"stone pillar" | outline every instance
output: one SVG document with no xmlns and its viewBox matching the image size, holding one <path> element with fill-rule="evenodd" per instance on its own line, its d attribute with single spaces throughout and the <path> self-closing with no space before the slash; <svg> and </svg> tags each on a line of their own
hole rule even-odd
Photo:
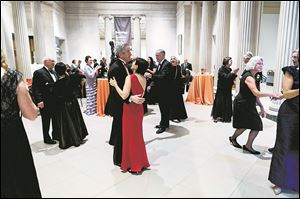
<svg viewBox="0 0 300 199">
<path fill-rule="evenodd" d="M 110 16 L 104 16 L 105 26 L 105 56 L 108 64 L 110 63 L 111 59 L 110 60 L 111 54 L 111 48 L 109 44 L 110 41 L 112 41 L 112 25 L 111 20 L 114 18 Z"/>
<path fill-rule="evenodd" d="M 134 24 L 134 28 L 133 26 L 134 32 L 133 31 L 134 35 L 134 42 L 133 44 L 134 56 L 139 57 L 141 57 L 141 33 L 140 22 L 141 18 L 138 16 L 134 16 L 133 18 Z"/>
<path fill-rule="evenodd" d="M 193 1 L 192 3 L 191 22 L 191 36 L 190 43 L 191 53 L 190 51 L 191 57 L 191 64 L 192 62 L 194 72 L 199 72 L 199 58 L 198 54 L 199 50 L 199 41 L 198 43 L 200 36 L 200 21 L 199 17 L 200 7 L 199 2 Z"/>
<path fill-rule="evenodd" d="M 250 51 L 255 55 L 253 56 L 257 55 L 257 47 L 259 31 L 259 26 L 261 14 L 261 2 L 249 1 L 242 1 L 240 7 L 240 21 L 238 41 L 237 60 L 237 65 L 240 69 L 238 73 L 238 77 L 241 75 L 244 70 L 245 66 L 243 62 L 243 55 L 248 51 Z M 236 88 L 237 94 L 239 91 L 239 78 L 237 78 L 236 84 Z"/>
<path fill-rule="evenodd" d="M 184 59 L 188 59 L 189 62 L 191 62 L 191 27 L 191 15 L 192 3 L 188 4 L 190 5 L 184 5 L 184 26 L 183 43 L 183 48 L 182 61 L 183 63 Z M 193 67 L 196 66 L 195 64 Z"/>
<path fill-rule="evenodd" d="M 237 45 L 238 41 L 237 41 L 239 29 L 238 30 L 239 25 L 240 13 L 240 1 L 231 1 L 230 16 L 230 27 L 229 50 L 229 56 L 232 57 L 232 66 L 238 66 L 237 63 L 237 59 L 238 55 L 237 51 L 238 47 Z"/>
<path fill-rule="evenodd" d="M 30 64 L 31 66 L 30 55 L 29 38 L 28 34 L 26 17 L 24 1 L 13 1 L 12 4 L 12 11 L 14 24 L 15 38 L 16 51 L 17 59 L 17 70 L 23 73 L 23 77 L 26 79 L 27 78 L 31 78 L 31 69 Z"/>
<path fill-rule="evenodd" d="M 277 41 L 276 54 L 276 62 L 275 66 L 276 66 L 274 73 L 274 82 L 273 93 L 280 93 L 282 89 L 282 82 L 283 74 L 281 69 L 285 66 L 291 65 L 291 59 L 292 51 L 298 48 L 299 49 L 299 1 L 281 1 L 279 20 L 278 31 Z M 282 101 L 280 100 L 274 100 L 270 106 L 269 109 L 273 111 L 278 112 L 278 110 Z"/>
<path fill-rule="evenodd" d="M 216 64 L 214 70 L 214 85 L 217 85 L 218 75 L 218 71 L 221 66 L 222 66 L 223 58 L 224 58 L 230 55 L 228 55 L 228 51 L 229 45 L 228 47 L 229 41 L 229 20 L 230 14 L 229 9 L 230 9 L 228 1 L 218 1 L 217 8 L 217 25 L 216 46 Z"/>
<path fill-rule="evenodd" d="M 46 52 L 45 48 L 46 48 L 45 42 L 45 38 L 43 26 L 43 20 L 41 8 L 41 2 L 39 1 L 33 1 L 32 3 L 31 1 L 32 11 L 33 28 L 34 38 L 34 45 L 35 49 L 34 53 L 35 57 L 35 62 L 39 64 L 43 64 L 42 62 L 44 57 L 46 56 Z"/>
<path fill-rule="evenodd" d="M 211 59 L 212 39 L 212 12 L 213 2 L 207 1 L 203 1 L 202 12 L 201 30 L 200 33 L 200 55 L 199 53 L 200 68 L 205 68 L 209 73 L 211 69 Z"/>
<path fill-rule="evenodd" d="M 1 51 L 2 49 L 5 55 L 6 57 L 7 55 L 7 51 L 6 40 L 4 32 L 5 30 L 3 23 L 4 25 L 2 14 L 1 16 L 1 25 L 2 23 L 1 28 Z M 7 59 L 7 57 L 5 58 Z M 7 62 L 7 60 L 5 61 Z"/>
<path fill-rule="evenodd" d="M 6 61 L 10 68 L 12 69 L 16 69 L 15 57 L 14 53 L 12 35 L 10 29 L 9 31 L 10 23 L 10 19 L 7 18 L 10 17 L 6 14 L 3 14 L 6 12 L 2 12 L 1 17 L 1 49 L 3 49 L 6 56 Z M 8 10 L 12 10 L 12 7 L 11 2 L 5 1 L 1 1 L 1 9 L 8 11 Z"/>
<path fill-rule="evenodd" d="M 44 28 L 43 32 L 44 32 L 45 41 L 44 42 L 46 47 L 45 48 L 45 56 L 47 57 L 51 57 L 56 60 L 57 60 L 57 54 L 56 49 L 57 51 L 56 41 L 54 31 L 54 15 L 53 17 L 54 12 L 53 3 L 50 1 L 46 1 L 41 4 L 42 10 L 42 18 L 44 19 L 42 28 L 43 27 Z"/>
</svg>

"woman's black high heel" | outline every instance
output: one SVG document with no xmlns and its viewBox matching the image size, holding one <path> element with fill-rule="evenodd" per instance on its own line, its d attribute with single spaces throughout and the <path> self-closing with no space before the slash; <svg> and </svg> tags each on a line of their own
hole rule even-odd
<svg viewBox="0 0 300 199">
<path fill-rule="evenodd" d="M 230 142 L 234 147 L 238 148 L 242 148 L 240 144 L 239 146 L 239 143 L 235 140 L 237 139 L 232 139 L 232 137 L 229 137 Z"/>
<path fill-rule="evenodd" d="M 258 151 L 248 149 L 244 144 L 243 146 L 243 152 L 247 151 L 248 152 L 255 155 L 259 155 L 261 153 Z"/>
</svg>

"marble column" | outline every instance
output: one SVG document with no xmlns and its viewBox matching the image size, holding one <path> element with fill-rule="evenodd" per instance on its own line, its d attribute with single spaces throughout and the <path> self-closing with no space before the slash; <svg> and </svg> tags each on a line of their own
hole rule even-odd
<svg viewBox="0 0 300 199">
<path fill-rule="evenodd" d="M 257 47 L 259 32 L 259 26 L 261 14 L 261 2 L 249 1 L 242 1 L 240 7 L 240 16 L 239 37 L 238 35 L 237 65 L 240 69 L 238 73 L 238 76 L 240 76 L 244 70 L 245 66 L 243 62 L 243 55 L 248 51 L 252 51 L 253 55 L 257 55 Z M 239 78 L 237 78 L 236 85 L 236 92 L 239 92 Z"/>
<path fill-rule="evenodd" d="M 34 53 L 35 57 L 35 63 L 42 64 L 43 59 L 46 55 L 46 51 L 45 49 L 46 47 L 45 42 L 45 38 L 43 26 L 43 20 L 41 8 L 41 2 L 39 1 L 33 1 L 32 3 L 31 1 L 32 13 L 33 26 L 34 40 L 34 45 L 35 49 Z"/>
<path fill-rule="evenodd" d="M 134 28 L 133 26 L 134 32 L 133 31 L 134 37 L 134 42 L 133 44 L 134 56 L 140 57 L 141 55 L 141 27 L 140 23 L 141 17 L 137 16 L 134 16 L 133 18 L 134 24 Z"/>
<path fill-rule="evenodd" d="M 200 35 L 200 51 L 199 56 L 200 68 L 204 68 L 208 71 L 206 72 L 211 72 L 211 60 L 212 40 L 212 12 L 213 2 L 207 1 L 203 1 L 202 12 L 201 28 Z"/>
<path fill-rule="evenodd" d="M 231 4 L 230 13 L 230 27 L 229 50 L 229 56 L 232 57 L 232 66 L 238 66 L 237 64 L 237 60 L 238 54 L 237 52 L 238 48 L 238 44 L 237 46 L 238 40 L 237 41 L 239 29 L 240 10 L 240 1 L 231 1 L 230 4 Z"/>
<path fill-rule="evenodd" d="M 6 57 L 7 53 L 6 41 L 5 38 L 6 40 L 4 33 L 5 29 L 4 31 L 4 25 L 3 26 L 1 25 L 1 50 L 3 50 L 3 52 L 5 55 Z M 4 24 L 2 15 L 1 16 L 1 24 L 3 24 Z"/>
<path fill-rule="evenodd" d="M 191 62 L 192 58 L 191 57 L 191 27 L 192 29 L 191 22 L 191 17 L 192 3 L 188 4 L 190 5 L 184 5 L 184 29 L 183 42 L 184 40 L 183 46 L 183 50 L 182 61 L 184 61 L 184 59 L 188 59 L 188 62 Z M 196 66 L 195 64 L 194 66 Z"/>
<path fill-rule="evenodd" d="M 114 18 L 111 16 L 104 16 L 105 26 L 105 54 L 107 62 L 109 65 L 111 58 L 110 60 L 111 54 L 111 48 L 109 44 L 110 41 L 112 41 L 112 24 L 111 20 Z"/>
<path fill-rule="evenodd" d="M 285 66 L 291 65 L 291 59 L 292 51 L 299 48 L 299 1 L 281 1 L 279 20 L 278 31 L 277 41 L 276 54 L 276 62 L 275 66 L 276 66 L 274 73 L 274 82 L 273 93 L 280 93 L 282 89 L 282 82 L 283 74 L 281 69 Z M 271 110 L 277 112 L 279 108 L 282 101 L 278 99 L 277 101 L 273 101 L 269 108 Z"/>
<path fill-rule="evenodd" d="M 199 72 L 199 58 L 198 54 L 199 50 L 199 42 L 197 42 L 200 38 L 200 14 L 199 16 L 200 8 L 200 3 L 195 1 L 192 2 L 191 23 L 191 36 L 190 43 L 191 53 L 190 51 L 191 57 L 191 64 L 192 62 L 194 72 Z"/>
<path fill-rule="evenodd" d="M 230 6 L 228 1 L 218 1 L 217 8 L 217 25 L 216 46 L 216 60 L 215 62 L 216 64 L 214 68 L 214 85 L 217 85 L 218 75 L 218 71 L 221 66 L 222 66 L 223 60 L 226 57 L 230 55 L 228 55 L 228 51 L 229 45 L 228 47 L 229 41 L 229 27 L 230 21 L 229 23 L 230 15 L 230 11 L 229 13 Z"/>
<path fill-rule="evenodd" d="M 16 69 L 15 57 L 14 52 L 13 45 L 12 34 L 9 27 L 10 27 L 10 21 L 12 21 L 12 19 L 8 19 L 9 15 L 4 12 L 12 9 L 12 7 L 11 2 L 5 1 L 1 1 L 1 11 L 3 8 L 3 12 L 1 14 L 1 50 L 2 48 L 6 56 L 6 61 L 10 68 L 12 69 Z"/>
<path fill-rule="evenodd" d="M 53 2 L 49 1 L 46 2 L 44 2 L 41 4 L 42 14 L 42 18 L 44 19 L 42 28 L 43 27 L 44 28 L 43 32 L 44 32 L 45 41 L 44 42 L 46 47 L 45 49 L 45 53 L 46 57 L 51 57 L 56 60 L 57 60 L 57 48 L 55 35 L 54 30 L 54 13 Z"/>
<path fill-rule="evenodd" d="M 241 74 L 244 69 L 243 59 L 243 55 L 248 51 L 252 51 L 251 46 L 251 36 L 252 20 L 252 16 L 254 4 L 254 1 L 243 1 L 241 2 L 240 11 L 240 24 L 239 33 L 238 57 L 237 66 L 241 67 L 240 68 L 239 74 L 240 72 Z"/>
<path fill-rule="evenodd" d="M 30 53 L 29 40 L 27 26 L 26 16 L 25 9 L 24 1 L 13 1 L 12 4 L 12 10 L 14 26 L 15 36 L 16 53 L 17 57 L 17 70 L 23 73 L 23 77 L 26 79 L 27 78 L 31 78 L 31 68 Z"/>
</svg>

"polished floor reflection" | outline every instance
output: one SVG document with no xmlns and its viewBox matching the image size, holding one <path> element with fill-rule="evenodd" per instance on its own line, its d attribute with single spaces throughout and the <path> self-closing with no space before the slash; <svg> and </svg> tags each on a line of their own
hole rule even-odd
<svg viewBox="0 0 300 199">
<path fill-rule="evenodd" d="M 47 145 L 42 142 L 41 121 L 40 117 L 34 122 L 24 120 L 31 146 L 43 197 L 296 197 L 300 195 L 293 192 L 285 192 L 277 196 L 273 193 L 271 188 L 272 184 L 267 180 L 271 158 L 271 154 L 266 150 L 275 143 L 276 122 L 263 118 L 264 131 L 260 132 L 254 143 L 254 148 L 262 152 L 257 156 L 245 153 L 241 150 L 230 145 L 228 138 L 234 131 L 230 123 L 215 123 L 210 119 L 211 106 L 193 105 L 188 103 L 186 106 L 189 118 L 181 123 L 170 123 L 170 127 L 166 132 L 159 135 L 155 134 L 156 129 L 154 127 L 159 121 L 159 116 L 158 106 L 153 105 L 149 106 L 150 113 L 144 119 L 144 137 L 151 167 L 142 174 L 137 176 L 129 173 L 122 173 L 119 168 L 113 165 L 112 158 L 112 148 L 107 142 L 109 138 L 112 118 L 107 117 L 89 116 L 83 115 L 89 131 L 87 142 L 79 147 L 72 147 L 66 150 L 59 149 L 57 145 Z M 244 133 L 238 140 L 240 144 L 245 144 L 248 134 Z"/>
</svg>

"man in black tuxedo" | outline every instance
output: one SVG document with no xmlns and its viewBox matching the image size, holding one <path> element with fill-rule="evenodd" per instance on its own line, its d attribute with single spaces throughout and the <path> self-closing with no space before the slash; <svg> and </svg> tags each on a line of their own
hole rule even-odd
<svg viewBox="0 0 300 199">
<path fill-rule="evenodd" d="M 122 125 L 123 105 L 124 101 L 119 95 L 113 86 L 110 85 L 110 91 L 106 105 L 105 110 L 105 114 L 113 117 L 111 133 L 110 137 L 109 144 L 114 146 L 114 150 L 113 157 L 114 164 L 120 166 L 122 159 Z M 108 82 L 113 76 L 116 80 L 119 86 L 122 90 L 124 85 L 126 76 L 133 72 L 126 66 L 131 60 L 131 47 L 127 44 L 123 44 L 116 47 L 116 54 L 117 58 L 115 62 L 109 67 L 108 76 Z M 145 99 L 137 95 L 133 96 L 129 96 L 125 101 L 127 103 L 133 102 L 138 104 L 142 104 Z"/>
<path fill-rule="evenodd" d="M 185 76 L 185 80 L 184 83 L 186 87 L 186 92 L 188 92 L 190 82 L 192 81 L 191 70 L 192 72 L 192 64 L 187 61 L 189 60 L 185 59 L 183 64 L 181 64 L 182 75 Z"/>
<path fill-rule="evenodd" d="M 187 61 L 189 60 L 185 59 L 183 64 L 181 64 L 181 68 L 183 73 L 188 69 L 188 70 L 192 71 L 192 64 Z"/>
<path fill-rule="evenodd" d="M 36 70 L 33 75 L 32 87 L 34 99 L 35 103 L 36 103 L 40 110 L 42 121 L 43 135 L 44 143 L 49 144 L 54 144 L 57 143 L 53 140 L 52 140 L 49 134 L 50 121 L 52 117 L 53 113 L 53 109 L 55 108 L 53 103 L 52 90 L 54 84 L 58 77 L 54 70 L 54 65 L 55 61 L 51 58 L 45 58 L 44 61 L 44 66 L 40 69 Z M 55 138 L 55 132 L 52 132 L 52 137 L 54 136 Z M 53 119 L 52 122 L 52 129 L 54 129 L 53 126 Z"/>
<path fill-rule="evenodd" d="M 156 51 L 156 57 L 158 65 L 156 72 L 153 74 L 152 78 L 155 83 L 157 94 L 157 98 L 161 115 L 161 119 L 160 124 L 155 127 L 159 129 L 155 133 L 159 134 L 163 132 L 169 127 L 170 107 L 171 98 L 172 82 L 173 81 L 172 77 L 172 66 L 170 62 L 165 59 L 165 51 L 161 49 L 160 49 Z"/>
</svg>

